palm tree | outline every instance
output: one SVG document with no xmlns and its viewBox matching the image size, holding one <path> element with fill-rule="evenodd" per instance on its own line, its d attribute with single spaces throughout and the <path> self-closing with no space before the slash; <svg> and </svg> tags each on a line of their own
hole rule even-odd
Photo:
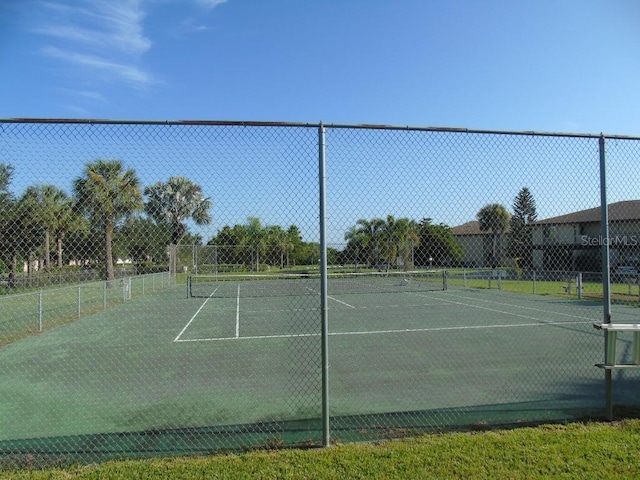
<svg viewBox="0 0 640 480">
<path fill-rule="evenodd" d="M 369 264 L 378 264 L 380 259 L 380 248 L 381 236 L 385 223 L 384 219 L 378 218 L 371 219 L 373 220 L 359 219 L 356 223 L 356 230 L 362 243 L 362 248 L 366 253 Z"/>
<path fill-rule="evenodd" d="M 397 220 L 395 224 L 395 239 L 397 243 L 397 251 L 398 257 L 402 259 L 404 269 L 413 268 L 413 263 L 414 261 L 413 254 L 420 241 L 420 225 L 415 221 L 405 217 L 402 217 Z"/>
<path fill-rule="evenodd" d="M 112 246 L 114 227 L 117 223 L 143 208 L 142 198 L 139 181 L 133 169 L 124 170 L 123 162 L 119 160 L 97 160 L 86 165 L 82 176 L 75 179 L 74 184 L 74 191 L 79 211 L 88 216 L 92 222 L 104 230 L 106 275 L 109 282 L 115 278 L 113 263 Z"/>
<path fill-rule="evenodd" d="M 89 226 L 87 220 L 77 212 L 72 198 L 68 198 L 68 200 L 63 203 L 58 211 L 54 224 L 54 230 L 56 245 L 57 267 L 63 267 L 63 241 L 68 234 L 78 233 L 85 234 L 89 232 Z"/>
<path fill-rule="evenodd" d="M 419 226 L 416 222 L 405 217 L 397 219 L 389 214 L 382 228 L 382 234 L 384 245 L 384 255 L 387 260 L 387 271 L 391 265 L 396 265 L 399 256 L 402 260 L 405 268 L 412 262 L 411 258 L 412 246 L 418 244 L 419 240 Z"/>
<path fill-rule="evenodd" d="M 0 163 L 0 253 L 2 256 L 1 261 L 7 261 L 10 265 L 9 280 L 9 286 L 14 286 L 17 278 L 17 266 L 21 243 L 25 238 L 21 230 L 23 216 L 20 210 L 20 203 L 9 190 L 14 170 L 13 166 L 8 164 Z"/>
<path fill-rule="evenodd" d="M 31 214 L 29 219 L 35 227 L 42 231 L 44 244 L 43 245 L 44 267 L 48 269 L 51 265 L 50 243 L 52 235 L 56 236 L 58 261 L 61 266 L 62 236 L 58 235 L 60 231 L 60 226 L 69 221 L 72 214 L 72 210 L 70 198 L 66 193 L 55 186 L 46 184 L 44 185 L 37 185 L 28 187 L 23 196 L 23 200 Z"/>
<path fill-rule="evenodd" d="M 495 204 L 489 204 L 481 208 L 477 215 L 480 231 L 486 232 L 490 232 L 491 248 L 491 255 L 490 262 L 492 267 L 498 266 L 501 261 L 499 244 L 500 246 L 501 237 L 509 225 L 510 215 L 503 205 L 494 203 Z"/>
<path fill-rule="evenodd" d="M 182 175 L 169 178 L 166 182 L 159 182 L 145 188 L 144 193 L 148 198 L 145 207 L 146 212 L 159 224 L 168 225 L 171 229 L 171 272 L 175 273 L 177 257 L 177 248 L 187 231 L 185 221 L 190 219 L 198 225 L 209 225 L 213 221 L 209 211 L 213 206 L 209 198 L 204 197 L 201 187 Z"/>
<path fill-rule="evenodd" d="M 171 244 L 178 245 L 186 232 L 185 220 L 191 219 L 198 225 L 209 225 L 213 221 L 209 211 L 213 206 L 209 198 L 204 197 L 201 187 L 184 176 L 170 177 L 166 183 L 160 182 L 145 188 L 144 193 L 148 198 L 145 207 L 147 213 L 159 224 L 165 224 L 170 226 L 172 230 Z"/>
<path fill-rule="evenodd" d="M 365 236 L 361 230 L 357 226 L 353 226 L 345 233 L 344 238 L 347 242 L 345 252 L 348 252 L 349 258 L 345 258 L 344 263 L 349 263 L 353 262 L 356 270 L 357 271 L 359 260 L 360 262 L 360 255 L 364 249 L 364 246 L 366 242 Z"/>
</svg>

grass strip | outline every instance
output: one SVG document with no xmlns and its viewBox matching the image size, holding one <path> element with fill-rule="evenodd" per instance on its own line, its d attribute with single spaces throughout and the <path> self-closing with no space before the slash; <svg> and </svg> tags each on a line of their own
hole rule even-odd
<svg viewBox="0 0 640 480">
<path fill-rule="evenodd" d="M 110 461 L 103 464 L 44 470 L 14 470 L 0 473 L 0 479 L 146 479 L 151 478 L 212 479 L 345 479 L 387 479 L 510 478 L 514 479 L 571 478 L 615 479 L 640 477 L 640 420 L 627 420 L 614 423 L 551 425 L 510 430 L 425 435 L 416 438 L 377 443 L 340 445 L 325 449 L 264 451 L 204 457 L 161 458 L 144 460 Z"/>
</svg>

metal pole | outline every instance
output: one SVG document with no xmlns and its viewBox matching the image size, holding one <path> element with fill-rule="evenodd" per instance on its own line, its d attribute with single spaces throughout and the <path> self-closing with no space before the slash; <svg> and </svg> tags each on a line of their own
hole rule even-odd
<svg viewBox="0 0 640 480">
<path fill-rule="evenodd" d="M 41 332 L 43 331 L 43 294 L 42 290 L 39 291 L 38 302 L 38 331 Z"/>
<path fill-rule="evenodd" d="M 583 289 L 582 272 L 578 272 L 577 275 L 577 294 L 579 299 L 583 299 Z"/>
<path fill-rule="evenodd" d="M 320 286 L 321 334 L 322 385 L 322 416 L 323 446 L 327 448 L 330 444 L 329 415 L 329 383 L 328 338 L 328 288 L 327 265 L 326 224 L 326 174 L 325 151 L 325 128 L 321 122 L 318 131 L 319 171 L 319 210 L 320 242 Z"/>
<path fill-rule="evenodd" d="M 611 323 L 610 275 L 609 244 L 609 232 L 606 173 L 605 137 L 602 134 L 599 139 L 600 181 L 601 209 L 601 230 L 602 278 L 603 300 L 603 321 L 607 324 Z M 613 420 L 613 402 L 612 369 L 605 369 L 605 391 L 606 398 L 605 402 L 606 416 L 607 420 Z M 615 364 L 615 358 L 611 358 L 614 354 L 615 350 L 610 343 L 609 336 L 613 334 L 605 328 L 604 335 L 605 351 L 604 353 L 606 365 L 610 365 Z"/>
</svg>

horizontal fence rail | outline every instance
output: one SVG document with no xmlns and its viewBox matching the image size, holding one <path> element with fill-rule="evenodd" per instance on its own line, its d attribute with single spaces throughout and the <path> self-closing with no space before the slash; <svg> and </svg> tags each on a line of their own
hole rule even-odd
<svg viewBox="0 0 640 480">
<path fill-rule="evenodd" d="M 640 173 L 634 167 L 640 155 L 640 139 L 615 135 L 501 131 L 402 126 L 223 121 L 154 121 L 55 119 L 0 119 L 0 407 L 0 463 L 5 466 L 101 460 L 135 456 L 194 454 L 243 449 L 327 445 L 332 442 L 394 438 L 432 431 L 484 428 L 617 416 L 637 410 L 640 284 Z"/>
</svg>

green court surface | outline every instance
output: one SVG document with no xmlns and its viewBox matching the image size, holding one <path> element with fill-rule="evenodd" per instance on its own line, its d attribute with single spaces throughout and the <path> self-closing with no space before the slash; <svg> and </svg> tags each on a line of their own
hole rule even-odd
<svg viewBox="0 0 640 480">
<path fill-rule="evenodd" d="M 284 438 L 286 443 L 317 443 L 320 437 L 321 379 L 320 299 L 318 295 L 243 296 L 243 288 L 232 287 L 228 295 L 187 298 L 185 285 L 178 285 L 9 344 L 0 349 L 0 452 L 36 448 L 76 452 L 80 448 L 103 448 L 117 453 L 166 450 L 172 452 L 232 448 L 273 438 Z M 597 303 L 494 291 L 452 288 L 444 291 L 412 291 L 389 293 L 329 294 L 329 404 L 334 437 L 348 438 L 372 430 L 447 428 L 472 423 L 511 423 L 570 418 L 599 411 L 604 401 L 603 375 L 593 364 L 602 360 L 603 338 L 592 324 L 602 320 L 602 306 Z M 619 315 L 635 315 L 635 309 L 619 310 Z M 621 338 L 621 356 L 629 340 Z"/>
</svg>

